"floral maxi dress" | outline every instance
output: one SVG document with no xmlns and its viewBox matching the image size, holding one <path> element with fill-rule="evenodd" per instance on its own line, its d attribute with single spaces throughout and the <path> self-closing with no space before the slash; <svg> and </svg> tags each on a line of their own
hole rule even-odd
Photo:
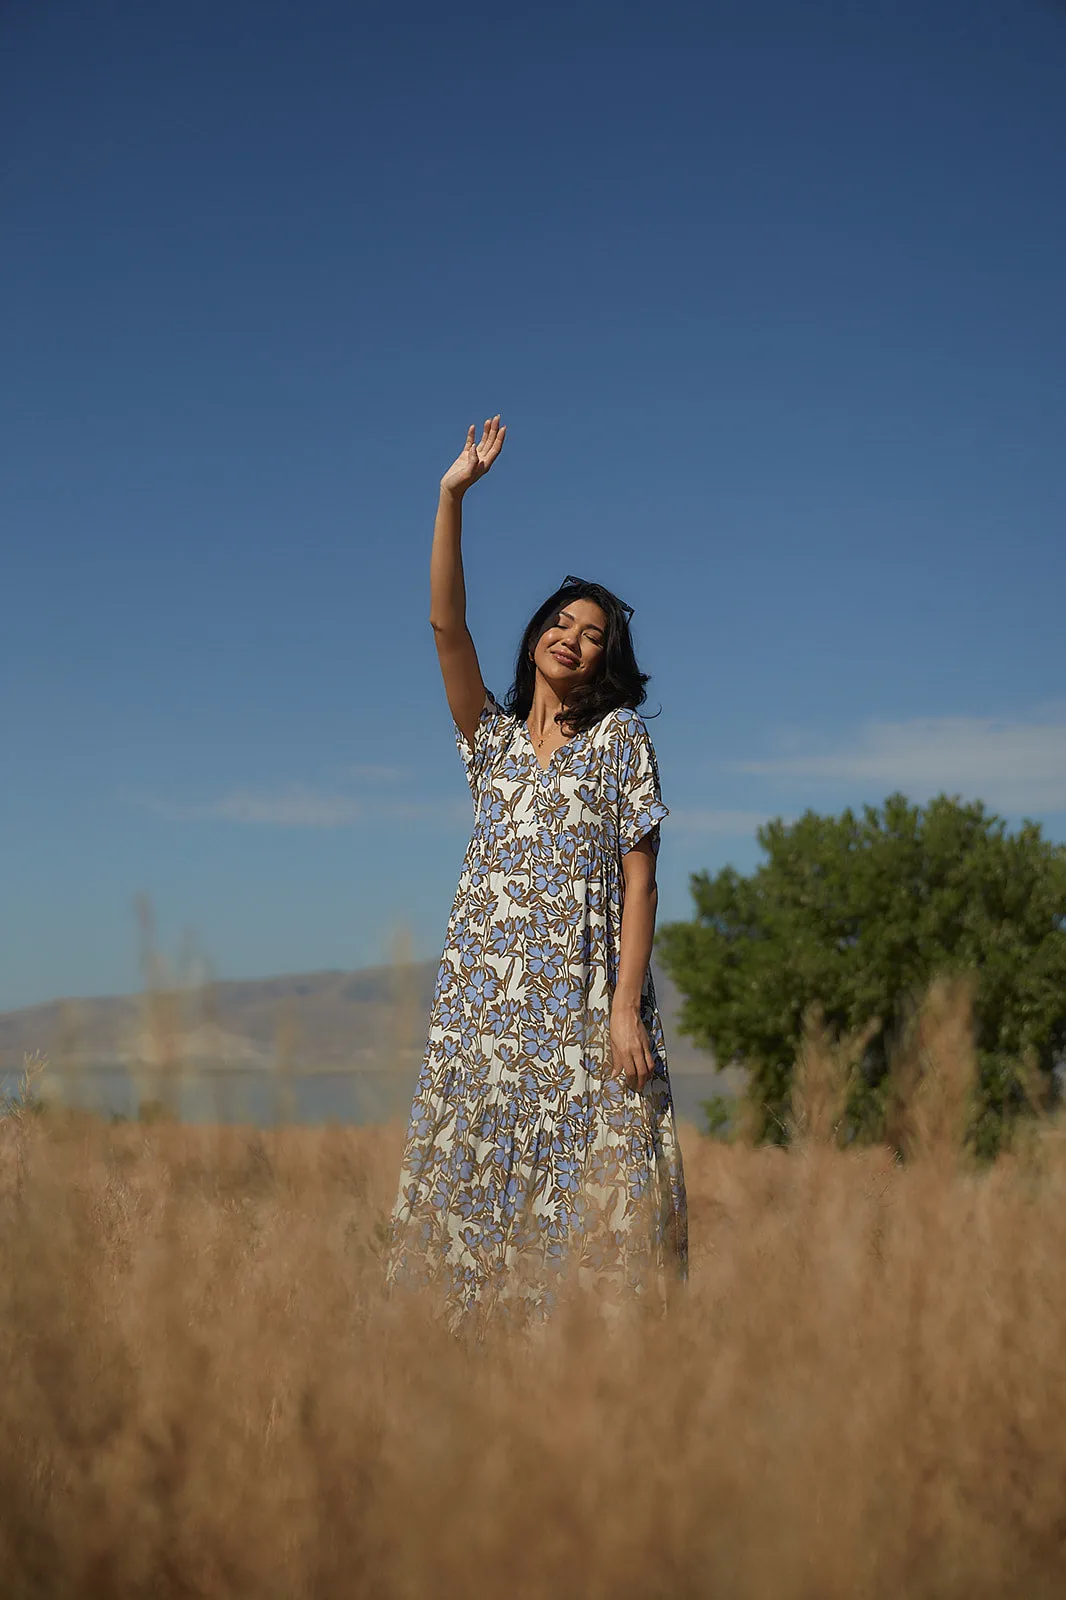
<svg viewBox="0 0 1066 1600">
<path fill-rule="evenodd" d="M 609 1075 L 609 1012 L 617 971 L 624 883 L 621 857 L 650 832 L 658 849 L 658 823 L 665 817 L 653 747 L 643 719 L 631 709 L 617 709 L 558 749 L 542 771 L 527 728 L 487 695 L 471 748 L 456 730 L 475 805 L 475 823 L 454 902 L 433 1001 L 426 1053 L 412 1106 L 388 1255 L 389 1281 L 442 1285 L 452 1316 L 517 1298 L 528 1307 L 550 1308 L 561 1278 L 637 1290 L 685 1274 L 687 1253 L 685 1189 L 662 1034 L 650 971 L 645 976 L 640 1010 L 654 1055 L 654 1074 L 640 1093 Z"/>
</svg>

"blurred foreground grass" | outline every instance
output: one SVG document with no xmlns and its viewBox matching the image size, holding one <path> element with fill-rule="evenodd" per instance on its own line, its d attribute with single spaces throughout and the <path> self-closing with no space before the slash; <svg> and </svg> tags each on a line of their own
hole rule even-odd
<svg viewBox="0 0 1066 1600">
<path fill-rule="evenodd" d="M 402 1128 L 246 1128 L 118 1124 L 56 1110 L 34 1117 L 15 1100 L 0 1124 L 0 1585 L 10 1600 L 192 1596 L 305 1597 L 571 1596 L 599 1600 L 897 1597 L 1059 1597 L 1066 1587 L 1066 1145 L 1052 1127 L 1021 1142 L 991 1168 L 972 1169 L 960 1148 L 970 1057 L 965 996 L 941 989 L 928 1011 L 899 1115 L 904 1162 L 885 1149 L 844 1152 L 834 1146 L 846 1058 L 812 1027 L 798 1075 L 790 1151 L 686 1137 L 693 1243 L 692 1281 L 664 1319 L 609 1320 L 576 1303 L 533 1338 L 454 1339 L 437 1324 L 431 1299 L 385 1301 L 378 1252 L 398 1170 Z"/>
</svg>

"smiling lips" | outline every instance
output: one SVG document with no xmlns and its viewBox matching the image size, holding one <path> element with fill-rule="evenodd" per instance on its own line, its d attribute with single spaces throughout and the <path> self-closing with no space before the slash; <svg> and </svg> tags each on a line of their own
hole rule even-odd
<svg viewBox="0 0 1066 1600">
<path fill-rule="evenodd" d="M 578 658 L 562 650 L 554 649 L 550 653 L 565 666 L 572 669 L 579 664 Z"/>
</svg>

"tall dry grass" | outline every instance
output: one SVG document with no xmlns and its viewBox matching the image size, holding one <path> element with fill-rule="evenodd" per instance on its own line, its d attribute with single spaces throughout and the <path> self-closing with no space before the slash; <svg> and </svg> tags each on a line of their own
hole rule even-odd
<svg viewBox="0 0 1066 1600">
<path fill-rule="evenodd" d="M 397 1174 L 401 1129 L 207 1129 L 168 1124 L 110 1126 L 79 1115 L 8 1116 L 0 1131 L 0 1590 L 13 1600 L 107 1597 L 452 1597 L 781 1600 L 1060 1596 L 1066 1587 L 1066 1150 L 1050 1135 L 978 1172 L 959 1155 L 972 1055 L 964 994 L 940 989 L 930 998 L 905 1071 L 910 1159 L 836 1148 L 839 1104 L 851 1056 L 811 1026 L 793 1109 L 795 1143 L 788 1152 L 686 1138 L 694 1252 L 691 1283 L 664 1320 L 607 1321 L 576 1304 L 533 1339 L 450 1337 L 425 1299 L 385 1300 L 378 1249 Z"/>
</svg>

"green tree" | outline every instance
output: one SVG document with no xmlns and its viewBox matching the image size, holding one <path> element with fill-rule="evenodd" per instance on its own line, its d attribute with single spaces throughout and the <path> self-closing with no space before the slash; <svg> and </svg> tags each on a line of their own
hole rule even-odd
<svg viewBox="0 0 1066 1600">
<path fill-rule="evenodd" d="M 713 877 L 701 872 L 690 880 L 696 916 L 664 927 L 658 942 L 661 959 L 683 995 L 681 1029 L 703 1045 L 713 1047 L 720 1061 L 741 1060 L 749 1070 L 753 1096 L 764 1112 L 766 1137 L 783 1140 L 791 1076 L 807 1007 L 819 1001 L 833 1030 L 853 1030 L 878 1019 L 848 1110 L 854 1136 L 879 1136 L 884 1086 L 892 1051 L 923 989 L 940 973 L 972 972 L 976 978 L 975 1021 L 980 1080 L 973 1135 L 979 1152 L 993 1155 L 1007 1125 L 1031 1096 L 1026 1074 L 1039 1067 L 1047 1102 L 1053 1097 L 1055 1067 L 1066 1051 L 1066 848 L 1044 840 L 1039 825 L 1026 821 L 1014 834 L 982 805 L 941 796 L 922 809 L 896 793 L 882 807 L 831 817 L 809 812 L 790 826 L 777 819 L 757 831 L 766 859 L 749 877 L 728 868 Z"/>
</svg>

